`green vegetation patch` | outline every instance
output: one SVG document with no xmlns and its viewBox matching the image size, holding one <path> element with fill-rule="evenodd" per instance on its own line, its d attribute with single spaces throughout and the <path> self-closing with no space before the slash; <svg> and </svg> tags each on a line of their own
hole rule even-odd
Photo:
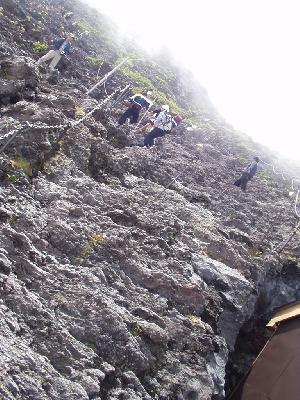
<svg viewBox="0 0 300 400">
<path fill-rule="evenodd" d="M 81 107 L 76 107 L 75 112 L 75 116 L 78 118 L 82 118 L 86 115 L 86 111 Z"/>
<path fill-rule="evenodd" d="M 90 253 L 95 245 L 103 241 L 104 241 L 104 237 L 102 234 L 96 233 L 89 237 L 88 242 L 83 246 L 77 259 L 76 260 L 77 263 L 80 264 L 82 260 L 89 256 Z"/>
<path fill-rule="evenodd" d="M 36 42 L 33 42 L 33 51 L 36 52 L 42 52 L 47 50 L 49 46 L 48 45 L 48 44 L 38 41 L 34 41 Z"/>
<path fill-rule="evenodd" d="M 85 345 L 89 348 L 94 351 L 96 351 L 97 347 L 94 343 L 86 343 Z"/>
<path fill-rule="evenodd" d="M 180 114 L 184 114 L 185 110 L 179 107 L 174 100 L 170 100 L 165 94 L 157 89 L 149 79 L 143 76 L 139 73 L 125 66 L 122 69 L 123 74 L 133 81 L 137 86 L 133 88 L 133 93 L 138 93 L 146 89 L 152 91 L 152 98 L 157 102 L 163 104 L 168 104 L 172 112 Z"/>
<path fill-rule="evenodd" d="M 104 61 L 103 57 L 99 56 L 89 56 L 89 55 L 85 57 L 87 61 L 88 61 L 94 65 L 98 65 L 102 62 Z"/>
<path fill-rule="evenodd" d="M 136 337 L 137 337 L 138 335 L 139 337 L 142 332 L 142 328 L 138 323 L 134 323 L 133 327 L 132 328 L 132 335 Z"/>
<path fill-rule="evenodd" d="M 245 164 L 250 162 L 245 158 L 242 156 L 241 155 L 238 159 L 241 164 Z"/>
<path fill-rule="evenodd" d="M 273 180 L 273 179 L 269 174 L 267 171 L 262 170 L 258 172 L 257 175 L 260 179 L 266 180 L 269 181 Z"/>
<path fill-rule="evenodd" d="M 91 33 L 97 33 L 98 31 L 95 27 L 91 26 L 88 22 L 84 20 L 81 20 L 77 22 L 77 26 L 83 31 L 85 31 Z"/>
<path fill-rule="evenodd" d="M 31 164 L 27 161 L 21 158 L 17 158 L 19 159 L 12 160 L 12 165 L 18 169 L 19 169 L 23 170 L 24 174 L 28 177 L 31 177 L 32 173 L 32 168 Z"/>
<path fill-rule="evenodd" d="M 13 174 L 14 175 L 8 175 L 7 177 L 9 182 L 13 184 L 15 184 L 19 182 L 19 177 Z"/>
</svg>

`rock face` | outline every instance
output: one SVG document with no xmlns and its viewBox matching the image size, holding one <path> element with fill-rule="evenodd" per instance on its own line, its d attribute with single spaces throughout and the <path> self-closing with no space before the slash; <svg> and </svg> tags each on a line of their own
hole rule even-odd
<svg viewBox="0 0 300 400">
<path fill-rule="evenodd" d="M 5 105 L 12 103 L 16 103 L 22 99 L 33 100 L 36 94 L 35 90 L 38 84 L 38 76 L 33 66 L 32 60 L 24 57 L 16 57 L 12 58 L 5 58 L 0 61 L 0 104 Z"/>
<path fill-rule="evenodd" d="M 226 366 L 228 371 L 227 381 L 243 372 L 255 354 L 241 348 L 241 331 L 254 332 L 252 322 L 284 303 L 299 298 L 299 234 L 294 235 L 281 259 L 274 250 L 287 236 L 297 221 L 292 212 L 284 181 L 263 176 L 254 178 L 245 194 L 231 184 L 242 169 L 241 154 L 249 158 L 263 150 L 253 144 L 249 151 L 237 135 L 214 111 L 202 89 L 194 99 L 194 110 L 205 105 L 198 129 L 183 125 L 173 134 L 160 139 L 154 152 L 141 147 L 143 138 L 140 132 L 127 126 L 116 127 L 116 119 L 122 107 L 121 103 L 95 113 L 76 126 L 69 124 L 84 116 L 99 103 L 86 95 L 86 86 L 93 86 L 95 67 L 85 58 L 101 51 L 108 62 L 112 62 L 115 49 L 101 48 L 93 35 L 94 13 L 78 2 L 25 1 L 19 2 L 3 1 L 0 72 L 1 110 L 0 145 L 6 143 L 15 129 L 21 131 L 0 156 L 0 394 L 3 399 L 50 400 L 124 400 L 219 400 L 224 399 Z M 62 64 L 58 85 L 51 84 L 33 65 L 38 56 L 32 49 L 32 42 L 59 34 L 64 14 L 75 9 L 80 25 L 67 25 L 77 34 L 73 62 Z M 138 67 L 147 73 L 153 85 L 159 73 L 162 89 L 178 98 L 178 106 L 185 108 L 191 82 L 173 66 L 155 65 L 153 60 L 147 60 Z M 110 82 L 110 92 L 127 83 L 127 76 L 119 72 Z M 89 29 L 88 38 L 79 33 L 80 26 Z M 170 85 L 162 82 L 166 76 L 172 77 Z M 103 98 L 104 94 L 99 91 L 95 97 Z"/>
</svg>

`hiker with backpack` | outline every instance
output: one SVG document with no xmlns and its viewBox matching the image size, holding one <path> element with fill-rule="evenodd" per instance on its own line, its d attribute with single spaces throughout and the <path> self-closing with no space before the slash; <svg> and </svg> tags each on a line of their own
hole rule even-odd
<svg viewBox="0 0 300 400">
<path fill-rule="evenodd" d="M 247 166 L 244 170 L 241 177 L 237 180 L 234 183 L 235 186 L 239 187 L 244 191 L 246 190 L 247 184 L 255 175 L 257 171 L 258 167 L 258 162 L 259 164 L 260 160 L 258 157 L 254 157 L 254 161 L 248 164 Z"/>
<path fill-rule="evenodd" d="M 183 118 L 178 115 L 173 118 L 170 113 L 169 105 L 162 105 L 161 109 L 153 123 L 154 127 L 144 138 L 144 146 L 149 147 L 153 146 L 156 138 L 165 136 L 169 132 L 174 128 L 181 122 Z"/>
<path fill-rule="evenodd" d="M 140 112 L 143 108 L 147 110 L 152 104 L 152 102 L 148 99 L 152 97 L 152 93 L 149 91 L 148 91 L 146 96 L 145 96 L 141 94 L 137 94 L 131 97 L 130 98 L 127 103 L 128 107 L 126 111 L 121 115 L 118 121 L 118 125 L 123 125 L 129 117 L 129 119 L 131 124 L 133 124 L 137 123 L 139 118 Z"/>
<path fill-rule="evenodd" d="M 55 69 L 55 68 L 63 56 L 68 56 L 71 48 L 71 42 L 74 38 L 75 37 L 71 34 L 64 38 L 60 38 L 55 41 L 52 49 L 38 60 L 36 64 L 38 67 L 42 63 L 47 61 L 52 60 L 49 65 L 49 68 L 52 73 Z"/>
</svg>

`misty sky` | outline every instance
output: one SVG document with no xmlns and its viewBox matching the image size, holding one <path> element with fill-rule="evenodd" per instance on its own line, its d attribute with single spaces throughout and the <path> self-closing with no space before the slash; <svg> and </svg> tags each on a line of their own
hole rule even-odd
<svg viewBox="0 0 300 400">
<path fill-rule="evenodd" d="M 149 50 L 167 46 L 176 58 L 194 72 L 200 82 L 207 90 L 211 99 L 220 112 L 234 127 L 247 133 L 257 140 L 294 159 L 299 161 L 300 129 L 299 107 L 300 103 L 300 25 L 299 20 L 300 2 L 289 0 L 188 0 L 183 1 L 157 0 L 146 2 L 139 0 L 86 0 L 107 14 L 115 21 L 122 31 L 134 35 L 144 48 Z"/>
</svg>

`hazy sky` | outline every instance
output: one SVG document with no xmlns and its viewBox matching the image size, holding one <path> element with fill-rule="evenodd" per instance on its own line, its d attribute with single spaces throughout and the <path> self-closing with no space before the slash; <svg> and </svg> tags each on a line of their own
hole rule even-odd
<svg viewBox="0 0 300 400">
<path fill-rule="evenodd" d="M 158 48 L 167 45 L 176 58 L 194 72 L 200 82 L 207 90 L 211 99 L 220 112 L 234 127 L 247 133 L 257 140 L 300 162 L 299 148 L 300 144 L 300 117 L 299 113 L 300 97 L 300 2 L 296 0 L 189 0 L 182 1 L 156 0 L 149 2 L 138 0 L 89 0 L 87 1 L 111 16 L 123 32 L 132 33 L 146 49 Z"/>
</svg>

